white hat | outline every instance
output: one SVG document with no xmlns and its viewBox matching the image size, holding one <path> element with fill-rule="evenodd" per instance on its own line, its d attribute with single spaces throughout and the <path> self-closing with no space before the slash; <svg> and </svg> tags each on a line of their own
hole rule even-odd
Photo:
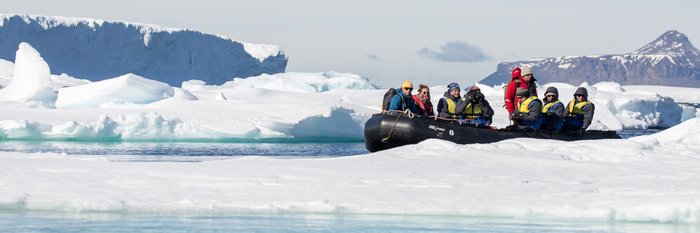
<svg viewBox="0 0 700 233">
<path fill-rule="evenodd" d="M 527 75 L 532 75 L 533 73 L 532 74 L 532 69 L 530 67 L 526 66 L 525 66 L 521 68 L 521 77 Z"/>
</svg>

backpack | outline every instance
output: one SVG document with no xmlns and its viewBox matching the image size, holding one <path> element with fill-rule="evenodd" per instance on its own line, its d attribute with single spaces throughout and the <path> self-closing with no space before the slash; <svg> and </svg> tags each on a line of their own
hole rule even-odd
<svg viewBox="0 0 700 233">
<path fill-rule="evenodd" d="M 505 85 L 503 89 L 504 89 L 504 95 L 502 96 L 506 97 L 508 93 L 507 94 L 508 88 L 508 84 L 511 82 L 507 82 L 509 83 Z M 517 88 L 519 88 L 520 84 L 521 84 L 520 79 L 516 79 L 515 82 L 515 87 L 517 92 Z"/>
<path fill-rule="evenodd" d="M 390 101 L 393 96 L 397 94 L 395 88 L 390 88 L 384 95 L 382 105 L 382 110 L 384 111 L 388 110 L 390 105 Z"/>
</svg>

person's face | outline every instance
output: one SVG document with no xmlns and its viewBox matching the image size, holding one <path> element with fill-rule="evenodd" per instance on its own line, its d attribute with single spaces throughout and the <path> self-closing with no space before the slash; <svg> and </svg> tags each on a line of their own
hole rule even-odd
<svg viewBox="0 0 700 233">
<path fill-rule="evenodd" d="M 550 102 L 555 100 L 555 95 L 547 95 L 546 98 L 549 102 L 550 100 Z"/>
<path fill-rule="evenodd" d="M 470 98 L 471 102 L 478 102 L 479 95 L 480 93 L 476 91 L 471 93 L 470 94 Z"/>
<path fill-rule="evenodd" d="M 412 90 L 412 88 L 402 88 L 403 93 L 407 96 L 409 96 L 411 94 Z"/>
<path fill-rule="evenodd" d="M 577 101 L 583 101 L 584 100 L 584 96 L 582 95 L 574 95 Z"/>
<path fill-rule="evenodd" d="M 429 90 L 430 89 L 424 88 L 420 90 L 419 91 L 419 96 L 423 99 L 428 99 L 430 96 Z"/>
<path fill-rule="evenodd" d="M 455 89 L 450 92 L 451 96 L 456 97 L 454 98 L 459 98 L 460 96 L 460 91 L 459 89 Z"/>
<path fill-rule="evenodd" d="M 529 75 L 522 76 L 523 81 L 528 82 L 530 82 L 532 78 L 532 74 L 527 74 Z"/>
</svg>

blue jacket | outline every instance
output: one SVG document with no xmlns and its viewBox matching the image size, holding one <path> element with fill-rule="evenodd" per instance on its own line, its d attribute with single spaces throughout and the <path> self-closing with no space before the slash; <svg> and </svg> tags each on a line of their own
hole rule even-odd
<svg viewBox="0 0 700 233">
<path fill-rule="evenodd" d="M 396 94 L 391 98 L 389 104 L 389 109 L 387 110 L 398 110 L 403 111 L 406 109 L 410 109 L 412 113 L 416 114 L 420 114 L 420 111 L 418 107 L 413 101 L 412 97 L 404 95 L 400 88 L 396 88 Z"/>
</svg>

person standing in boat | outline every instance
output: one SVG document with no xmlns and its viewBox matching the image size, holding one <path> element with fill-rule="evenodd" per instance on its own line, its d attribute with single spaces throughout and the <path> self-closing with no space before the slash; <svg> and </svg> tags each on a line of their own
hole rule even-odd
<svg viewBox="0 0 700 233">
<path fill-rule="evenodd" d="M 413 100 L 416 105 L 417 105 L 419 112 L 420 110 L 420 115 L 427 116 L 432 116 L 436 115 L 434 113 L 433 106 L 431 102 L 430 91 L 428 86 L 423 84 L 419 84 L 418 94 L 414 95 L 413 96 Z"/>
<path fill-rule="evenodd" d="M 439 100 L 437 108 L 438 114 L 439 117 L 446 118 L 459 119 L 461 114 L 460 112 L 455 112 L 457 103 L 460 98 L 460 88 L 458 84 L 453 82 L 447 86 L 448 90 L 444 93 L 443 97 Z"/>
<path fill-rule="evenodd" d="M 504 96 L 504 100 L 505 106 L 508 112 L 509 116 L 512 115 L 515 109 L 517 100 L 516 93 L 517 88 L 526 88 L 527 86 L 521 79 L 521 68 L 517 67 L 512 70 L 511 76 L 512 76 L 511 80 L 506 87 L 506 90 Z"/>
<path fill-rule="evenodd" d="M 595 107 L 593 103 L 588 100 L 588 96 L 587 89 L 583 87 L 579 87 L 574 94 L 574 99 L 571 100 L 567 106 L 565 114 L 565 118 L 564 129 L 567 131 L 585 131 L 591 123 L 593 118 Z"/>
<path fill-rule="evenodd" d="M 539 130 L 541 125 L 542 120 L 541 116 L 542 102 L 535 96 L 530 96 L 530 92 L 526 89 L 522 88 L 518 88 L 516 92 L 519 101 L 517 107 L 511 117 L 511 118 L 517 126 L 529 128 L 536 130 Z"/>
<path fill-rule="evenodd" d="M 469 124 L 477 126 L 490 126 L 494 112 L 490 105 L 483 95 L 478 87 L 474 85 L 467 89 L 464 90 L 468 92 L 458 101 L 455 112 L 461 112 L 463 117 L 466 121 Z"/>
<path fill-rule="evenodd" d="M 525 87 L 528 91 L 531 98 L 532 97 L 537 98 L 538 96 L 536 82 L 536 80 L 534 76 L 531 68 L 527 66 L 525 66 L 521 68 L 521 80 L 525 83 Z"/>
<path fill-rule="evenodd" d="M 542 109 L 542 122 L 541 129 L 559 133 L 562 129 L 564 124 L 564 117 L 565 107 L 563 103 L 558 99 L 558 89 L 555 87 L 548 87 L 545 93 L 544 101 Z"/>
</svg>

